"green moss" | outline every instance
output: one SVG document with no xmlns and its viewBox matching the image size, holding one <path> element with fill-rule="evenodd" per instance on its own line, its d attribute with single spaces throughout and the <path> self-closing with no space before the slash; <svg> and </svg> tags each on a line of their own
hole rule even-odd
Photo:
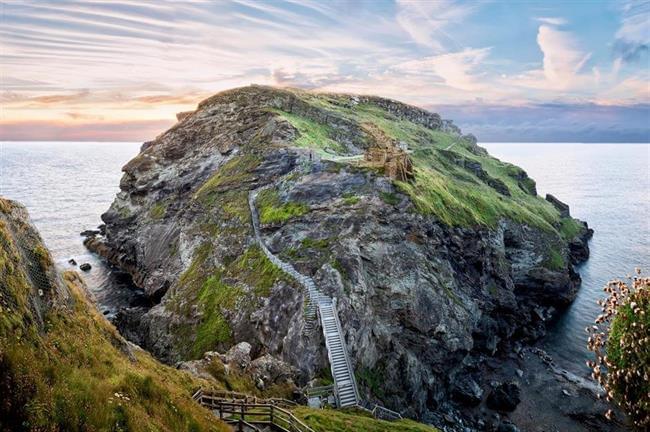
<svg viewBox="0 0 650 432">
<path fill-rule="evenodd" d="M 258 196 L 256 204 L 259 212 L 260 222 L 265 224 L 270 223 L 281 223 L 293 218 L 301 216 L 309 212 L 309 207 L 305 204 L 293 202 L 282 203 L 277 192 L 270 189 L 268 189 L 261 192 Z"/>
<path fill-rule="evenodd" d="M 347 205 L 353 205 L 357 204 L 360 200 L 360 197 L 356 196 L 344 196 L 343 199 L 344 204 Z"/>
<path fill-rule="evenodd" d="M 164 218 L 166 212 L 167 204 L 165 201 L 159 201 L 150 208 L 149 212 L 149 216 L 151 219 L 158 220 Z"/>
<path fill-rule="evenodd" d="M 253 292 L 256 296 L 267 297 L 270 295 L 271 288 L 278 282 L 282 280 L 290 284 L 290 280 L 287 275 L 270 261 L 258 246 L 252 246 L 243 254 L 234 261 L 229 271 L 235 276 L 253 288 Z"/>
<path fill-rule="evenodd" d="M 198 303 L 203 314 L 203 318 L 197 328 L 194 342 L 192 352 L 194 356 L 199 356 L 209 350 L 213 349 L 221 343 L 230 342 L 232 339 L 232 332 L 228 322 L 224 314 L 225 311 L 234 309 L 238 299 L 243 296 L 243 291 L 239 288 L 227 284 L 223 282 L 221 273 L 217 273 L 207 278 L 201 288 L 198 298 Z"/>
<path fill-rule="evenodd" d="M 50 268 L 53 263 L 51 257 L 49 253 L 45 247 L 39 244 L 34 248 L 33 253 L 40 265 L 42 270 L 46 270 Z"/>
<path fill-rule="evenodd" d="M 329 247 L 331 242 L 329 238 L 319 239 L 318 240 L 307 237 L 301 241 L 302 248 L 310 249 L 327 250 Z"/>
<path fill-rule="evenodd" d="M 316 409 L 305 407 L 300 407 L 292 410 L 293 413 L 317 432 L 347 432 L 351 431 L 360 432 L 436 432 L 437 429 L 411 420 L 387 421 L 374 419 L 366 412 L 358 410 L 348 410 Z"/>
<path fill-rule="evenodd" d="M 400 199 L 398 195 L 393 193 L 387 192 L 379 192 L 379 197 L 386 203 L 390 205 L 395 205 L 399 204 L 401 200 Z"/>
</svg>

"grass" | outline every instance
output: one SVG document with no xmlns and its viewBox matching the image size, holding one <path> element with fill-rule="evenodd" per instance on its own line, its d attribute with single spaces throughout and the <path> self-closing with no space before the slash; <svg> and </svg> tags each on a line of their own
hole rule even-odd
<svg viewBox="0 0 650 432">
<path fill-rule="evenodd" d="M 309 206 L 301 203 L 291 202 L 282 203 L 280 199 L 277 191 L 268 189 L 261 192 L 257 198 L 257 204 L 259 211 L 260 222 L 264 224 L 275 223 L 283 223 L 293 218 L 301 216 L 309 212 Z"/>
<path fill-rule="evenodd" d="M 302 95 L 303 99 L 316 108 L 324 109 L 360 125 L 369 124 L 394 141 L 406 142 L 412 152 L 411 157 L 415 171 L 415 180 L 408 182 L 395 182 L 396 186 L 410 198 L 418 212 L 436 217 L 444 223 L 454 226 L 483 226 L 494 228 L 500 219 L 506 218 L 532 226 L 548 232 L 555 232 L 566 237 L 578 229 L 572 221 L 563 222 L 560 229 L 560 215 L 549 202 L 531 194 L 536 184 L 519 167 L 498 160 L 480 151 L 464 138 L 438 130 L 432 130 L 407 120 L 399 118 L 371 103 L 360 104 L 353 107 L 343 105 L 336 95 Z M 332 147 L 331 138 L 322 125 L 316 124 L 310 119 L 278 111 L 301 131 L 301 135 L 294 144 L 301 147 L 309 147 L 317 150 Z M 472 171 L 454 164 L 454 158 L 461 158 L 479 164 L 487 174 L 484 179 L 477 178 Z M 487 184 L 487 180 L 504 184 L 512 194 L 506 198 Z M 391 199 L 383 196 L 384 201 L 391 203 Z M 319 138 L 306 139 L 301 136 Z"/>
<path fill-rule="evenodd" d="M 371 390 L 372 394 L 381 399 L 385 396 L 383 388 L 383 378 L 380 371 L 376 369 L 363 368 L 357 371 L 356 375 L 358 382 L 367 386 Z"/>
<path fill-rule="evenodd" d="M 365 412 L 357 410 L 348 410 L 316 409 L 305 407 L 291 409 L 294 414 L 317 432 L 347 432 L 351 431 L 360 432 L 436 432 L 437 429 L 411 420 L 387 421 L 375 419 Z"/>
<path fill-rule="evenodd" d="M 566 267 L 565 261 L 561 253 L 553 248 L 549 250 L 548 255 L 544 263 L 544 267 L 554 270 L 560 270 Z"/>
<path fill-rule="evenodd" d="M 232 330 L 227 318 L 228 312 L 237 309 L 252 309 L 260 298 L 269 296 L 274 285 L 282 281 L 288 284 L 293 284 L 292 280 L 283 272 L 270 262 L 258 246 L 250 246 L 240 255 L 218 267 L 213 264 L 210 259 L 214 249 L 211 242 L 206 242 L 196 249 L 192 262 L 185 272 L 180 277 L 175 294 L 166 305 L 172 312 L 189 317 L 193 312 L 192 305 L 198 305 L 202 317 L 196 326 L 184 327 L 174 330 L 178 345 L 192 358 L 200 358 L 204 352 L 229 345 L 232 341 Z"/>
<path fill-rule="evenodd" d="M 564 239 L 571 240 L 577 236 L 582 230 L 582 226 L 575 219 L 569 218 L 562 218 L 560 227 L 559 231 Z"/>
<path fill-rule="evenodd" d="M 304 148 L 311 148 L 322 154 L 328 154 L 341 155 L 346 154 L 346 147 L 330 137 L 333 137 L 332 129 L 327 125 L 317 122 L 313 120 L 290 113 L 277 110 L 273 111 L 290 123 L 298 130 L 299 135 L 294 142 L 294 146 Z"/>
<path fill-rule="evenodd" d="M 206 181 L 197 191 L 194 196 L 196 200 L 208 206 L 213 205 L 218 199 L 220 194 L 226 191 L 239 188 L 254 177 L 254 172 L 260 162 L 259 156 L 248 153 L 249 154 L 237 155 L 218 168 L 215 174 Z"/>
<path fill-rule="evenodd" d="M 93 430 L 142 432 L 171 430 L 178 431 L 228 431 L 228 427 L 191 400 L 190 395 L 195 388 L 206 383 L 178 370 L 160 364 L 144 351 L 128 346 L 113 327 L 97 311 L 87 297 L 80 277 L 75 272 L 65 272 L 63 282 L 49 281 L 60 292 L 69 291 L 70 298 L 52 306 L 40 306 L 41 321 L 34 319 L 36 305 L 29 301 L 32 289 L 26 277 L 27 266 L 11 233 L 24 230 L 19 221 L 7 219 L 0 213 L 0 303 L 2 311 L 0 322 L 0 387 L 3 396 L 0 405 L 0 430 L 43 430 L 88 431 Z"/>
</svg>

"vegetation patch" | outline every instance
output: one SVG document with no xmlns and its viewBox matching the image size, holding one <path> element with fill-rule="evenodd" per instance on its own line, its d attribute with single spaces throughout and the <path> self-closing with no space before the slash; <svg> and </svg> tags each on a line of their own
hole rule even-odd
<svg viewBox="0 0 650 432">
<path fill-rule="evenodd" d="M 4 397 L 0 408 L 0 430 L 54 430 L 77 431 L 94 430 L 148 432 L 153 430 L 204 431 L 228 431 L 227 427 L 206 410 L 194 403 L 189 396 L 196 387 L 206 384 L 184 373 L 158 363 L 142 350 L 128 348 L 117 332 L 95 309 L 85 296 L 79 276 L 75 272 L 64 273 L 64 280 L 73 298 L 73 308 L 53 308 L 44 315 L 45 328 L 38 332 L 28 320 L 23 321 L 23 333 L 0 334 L 0 386 Z M 1 281 L 3 299 L 9 295 L 4 274 Z M 17 315 L 29 316 L 29 310 L 23 308 L 16 310 Z M 124 354 L 123 349 L 132 349 L 133 361 Z M 29 286 L 23 281 L 20 288 L 29 290 Z"/>
<path fill-rule="evenodd" d="M 565 240 L 571 240 L 577 236 L 583 230 L 582 226 L 579 222 L 572 218 L 562 218 L 560 226 L 559 231 L 562 236 Z"/>
<path fill-rule="evenodd" d="M 159 201 L 150 208 L 149 213 L 149 217 L 154 220 L 159 220 L 163 218 L 164 218 L 166 212 L 167 204 L 165 201 Z"/>
<path fill-rule="evenodd" d="M 393 193 L 387 192 L 379 192 L 379 196 L 384 203 L 391 205 L 395 205 L 399 204 L 401 200 L 400 199 L 398 195 Z"/>
<path fill-rule="evenodd" d="M 319 123 L 313 120 L 290 113 L 278 110 L 272 110 L 277 114 L 289 122 L 292 126 L 298 130 L 299 135 L 295 140 L 293 144 L 297 147 L 307 148 L 311 148 L 322 154 L 329 154 L 338 155 L 345 154 L 347 148 L 332 138 L 333 134 L 331 127 L 325 124 Z"/>
<path fill-rule="evenodd" d="M 604 288 L 607 298 L 598 302 L 602 312 L 595 320 L 595 325 L 586 328 L 589 333 L 588 348 L 595 353 L 595 361 L 589 361 L 588 365 L 592 370 L 592 377 L 603 387 L 606 401 L 618 404 L 639 430 L 648 430 L 650 426 L 650 382 L 647 378 L 650 374 L 650 352 L 647 342 L 650 338 L 650 278 L 640 276 L 641 272 L 637 269 L 637 275 L 628 283 L 618 280 L 610 281 Z M 608 419 L 612 419 L 613 413 L 611 409 L 605 414 Z"/>
<path fill-rule="evenodd" d="M 454 134 L 430 129 L 407 120 L 398 118 L 380 107 L 371 103 L 359 104 L 355 106 L 347 105 L 333 96 L 311 95 L 305 99 L 316 108 L 326 109 L 359 124 L 370 124 L 390 139 L 407 145 L 414 165 L 415 179 L 410 182 L 396 182 L 397 186 L 410 197 L 418 212 L 433 215 L 446 224 L 456 226 L 482 226 L 495 227 L 500 219 L 506 218 L 551 232 L 555 231 L 560 219 L 559 214 L 550 203 L 535 195 L 535 183 L 518 167 L 498 160 L 477 148 L 474 143 Z M 477 181 L 470 169 L 450 163 L 449 157 L 462 158 L 472 164 L 480 164 L 488 179 L 501 190 L 510 192 L 512 196 L 504 196 L 482 181 Z"/>
<path fill-rule="evenodd" d="M 220 343 L 230 342 L 232 338 L 232 332 L 228 322 L 224 314 L 225 311 L 231 310 L 235 307 L 237 300 L 243 296 L 243 290 L 237 287 L 229 285 L 223 282 L 221 273 L 216 273 L 206 279 L 201 288 L 198 298 L 198 302 L 203 313 L 203 318 L 196 331 L 196 335 L 191 353 L 196 357 L 213 348 Z"/>
<path fill-rule="evenodd" d="M 215 174 L 206 181 L 198 190 L 195 194 L 194 198 L 205 205 L 213 205 L 218 198 L 219 194 L 227 190 L 239 188 L 254 178 L 254 172 L 261 160 L 258 155 L 250 154 L 237 155 L 218 168 Z"/>
<path fill-rule="evenodd" d="M 544 262 L 544 266 L 549 269 L 554 270 L 560 270 L 565 268 L 566 266 L 564 259 L 561 253 L 555 248 L 551 248 L 548 252 L 548 256 Z"/>
<path fill-rule="evenodd" d="M 307 237 L 301 241 L 302 247 L 308 249 L 315 249 L 323 251 L 329 249 L 331 241 L 329 238 L 319 239 L 314 239 Z"/>
<path fill-rule="evenodd" d="M 247 249 L 244 254 L 237 258 L 229 268 L 228 272 L 253 288 L 253 292 L 255 296 L 266 297 L 270 295 L 271 289 L 277 282 L 284 281 L 291 284 L 291 279 L 279 268 L 270 261 L 259 247 L 256 245 Z"/>
<path fill-rule="evenodd" d="M 316 409 L 305 407 L 299 407 L 292 410 L 294 414 L 317 432 L 347 432 L 351 431 L 360 432 L 437 432 L 437 429 L 411 420 L 386 421 L 374 419 L 366 412 L 353 409 L 344 410 L 322 409 Z"/>
<path fill-rule="evenodd" d="M 267 189 L 259 193 L 257 200 L 257 207 L 259 211 L 260 222 L 264 224 L 273 223 L 281 223 L 293 218 L 301 216 L 309 212 L 309 206 L 301 203 L 292 202 L 282 203 L 276 190 Z"/>
<path fill-rule="evenodd" d="M 344 195 L 343 200 L 343 204 L 351 206 L 357 204 L 360 200 L 361 199 L 359 196 L 351 195 Z"/>
<path fill-rule="evenodd" d="M 362 368 L 356 372 L 357 381 L 363 385 L 369 388 L 373 395 L 381 399 L 385 397 L 385 393 L 383 389 L 383 384 L 384 380 L 379 369 Z"/>
</svg>

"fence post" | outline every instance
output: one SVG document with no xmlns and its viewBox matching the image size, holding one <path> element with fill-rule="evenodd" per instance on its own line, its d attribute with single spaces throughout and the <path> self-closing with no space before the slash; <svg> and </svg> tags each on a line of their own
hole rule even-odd
<svg viewBox="0 0 650 432">
<path fill-rule="evenodd" d="M 241 415 L 239 423 L 239 432 L 243 432 L 244 416 L 245 411 L 244 404 L 245 402 L 240 405 L 240 409 Z"/>
</svg>

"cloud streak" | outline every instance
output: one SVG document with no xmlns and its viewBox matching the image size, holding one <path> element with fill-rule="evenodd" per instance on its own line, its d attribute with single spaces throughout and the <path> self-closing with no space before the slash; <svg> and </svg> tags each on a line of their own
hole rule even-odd
<svg viewBox="0 0 650 432">
<path fill-rule="evenodd" d="M 132 129 L 139 125 L 150 133 L 150 125 L 173 122 L 175 112 L 190 109 L 201 99 L 221 90 L 252 83 L 299 87 L 316 90 L 378 94 L 416 104 L 471 104 L 479 102 L 519 104 L 584 101 L 607 105 L 640 103 L 647 100 L 647 72 L 634 67 L 633 60 L 644 56 L 647 37 L 639 23 L 647 12 L 647 3 L 631 3 L 622 10 L 620 25 L 612 30 L 617 58 L 614 65 L 601 63 L 593 45 L 586 48 L 573 22 L 551 6 L 541 18 L 533 7 L 508 25 L 494 5 L 443 0 L 432 2 L 404 0 L 320 2 L 315 0 L 264 2 L 249 0 L 200 2 L 144 1 L 81 2 L 70 0 L 36 2 L 5 2 L 0 30 L 0 101 L 3 118 L 1 138 L 29 135 L 28 122 L 58 136 L 72 136 L 69 127 L 79 127 L 81 137 L 92 127 L 114 140 L 117 126 L 139 137 L 145 135 Z M 531 26 L 528 40 L 510 29 L 518 26 Z M 529 44 L 508 50 L 512 44 Z"/>
</svg>

